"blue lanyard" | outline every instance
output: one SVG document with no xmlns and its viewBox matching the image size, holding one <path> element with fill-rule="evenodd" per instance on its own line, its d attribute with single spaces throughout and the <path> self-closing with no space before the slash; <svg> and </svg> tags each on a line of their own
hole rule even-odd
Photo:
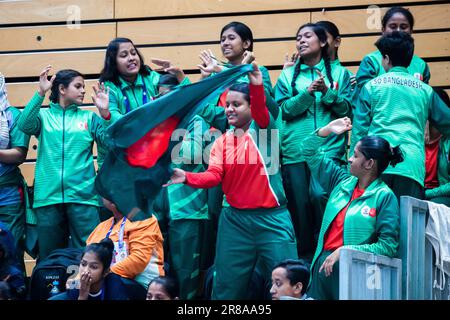
<svg viewBox="0 0 450 320">
<path fill-rule="evenodd" d="M 124 232 L 124 228 L 126 220 L 126 217 L 124 217 L 120 226 L 119 237 L 118 246 L 119 244 L 119 249 L 122 249 L 124 244 L 123 240 Z M 113 219 L 112 225 L 109 230 L 106 236 L 106 238 L 109 238 L 111 233 L 113 229 L 115 224 L 115 220 Z"/>
<path fill-rule="evenodd" d="M 129 101 L 129 100 L 126 95 L 122 88 L 121 89 L 122 93 L 124 97 L 124 101 L 126 112 L 127 113 L 131 111 L 131 107 Z M 148 103 L 148 100 L 146 88 L 144 79 L 142 79 L 143 87 L 143 100 L 142 105 Z M 131 90 L 133 90 L 132 88 Z"/>
</svg>

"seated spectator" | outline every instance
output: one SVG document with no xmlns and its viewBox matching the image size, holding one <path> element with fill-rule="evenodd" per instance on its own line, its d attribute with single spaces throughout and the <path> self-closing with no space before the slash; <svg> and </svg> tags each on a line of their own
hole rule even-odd
<svg viewBox="0 0 450 320">
<path fill-rule="evenodd" d="M 430 201 L 450 206 L 450 140 L 444 137 L 439 130 L 428 122 L 427 125 L 425 135 L 425 155 L 426 161 L 425 190 L 425 198 Z M 435 91 L 448 107 L 450 107 L 450 100 L 448 94 L 442 89 L 438 88 L 434 88 Z"/>
<path fill-rule="evenodd" d="M 338 134 L 343 134 L 352 128 L 350 119 L 346 117 L 332 121 L 328 125 L 317 130 L 310 136 L 303 141 L 301 146 L 312 174 L 317 178 L 324 189 L 329 195 L 329 200 L 326 207 L 320 232 L 317 248 L 312 262 L 310 286 L 308 290 L 308 295 L 315 299 L 339 300 L 339 262 L 341 248 L 347 248 L 392 257 L 396 257 L 399 243 L 399 205 L 394 193 L 382 180 L 381 176 L 389 164 L 393 166 L 404 160 L 399 146 L 392 147 L 388 141 L 378 136 L 366 136 L 356 143 L 353 156 L 349 159 L 350 167 L 350 172 L 336 164 L 323 153 L 316 151 L 331 133 Z"/>
<path fill-rule="evenodd" d="M 86 245 L 100 241 L 106 237 L 111 239 L 114 243 L 114 252 L 111 267 L 111 272 L 128 279 L 137 281 L 143 287 L 143 297 L 145 297 L 145 293 L 151 280 L 156 277 L 164 275 L 163 262 L 164 264 L 163 245 L 163 238 L 156 218 L 153 216 L 142 221 L 131 221 L 132 217 L 126 217 L 120 213 L 115 204 L 106 199 L 102 200 L 107 209 L 113 212 L 113 217 L 99 224 L 87 239 Z"/>
<path fill-rule="evenodd" d="M 0 281 L 0 300 L 11 300 L 11 294 L 9 286 L 7 282 L 5 281 Z"/>
<path fill-rule="evenodd" d="M 0 228 L 0 281 L 3 281 L 7 283 L 9 287 L 11 295 L 11 299 L 24 299 L 26 295 L 26 288 L 24 276 L 23 272 L 20 270 L 16 261 L 16 256 L 15 247 L 10 232 L 5 228 Z"/>
<path fill-rule="evenodd" d="M 148 289 L 147 296 L 146 300 L 179 300 L 179 288 L 178 284 L 174 278 L 167 276 L 160 276 L 155 278 L 151 281 Z"/>
<path fill-rule="evenodd" d="M 127 300 L 126 289 L 120 280 L 120 276 L 110 273 L 110 265 L 113 257 L 114 243 L 109 239 L 105 239 L 98 243 L 92 243 L 85 248 L 81 257 L 79 269 L 79 275 L 78 284 L 72 288 L 49 299 L 50 300 Z"/>
<path fill-rule="evenodd" d="M 272 300 L 313 300 L 305 294 L 309 282 L 310 276 L 309 266 L 308 266 L 301 260 L 287 259 L 276 265 L 272 272 L 272 285 L 270 292 L 272 296 Z"/>
</svg>

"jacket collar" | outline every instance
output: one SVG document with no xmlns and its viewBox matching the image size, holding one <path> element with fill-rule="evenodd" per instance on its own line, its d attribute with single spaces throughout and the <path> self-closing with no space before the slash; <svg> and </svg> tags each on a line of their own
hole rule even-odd
<svg viewBox="0 0 450 320">
<path fill-rule="evenodd" d="M 124 90 L 129 87 L 135 86 L 135 87 L 139 86 L 143 86 L 143 79 L 141 74 L 138 74 L 136 79 L 134 83 L 131 83 L 125 80 L 121 77 L 119 75 L 119 79 L 120 85 L 121 90 Z"/>
<path fill-rule="evenodd" d="M 70 110 L 74 110 L 78 109 L 78 105 L 74 104 L 72 104 L 63 109 L 63 107 L 59 105 L 59 103 L 50 102 L 50 108 L 55 111 L 63 112 L 64 110 L 68 111 Z"/>
<path fill-rule="evenodd" d="M 322 59 L 321 59 L 318 64 L 314 65 L 316 66 L 311 67 L 303 63 L 301 65 L 301 71 L 311 70 L 312 69 L 316 69 L 322 72 L 325 68 L 324 60 Z M 298 61 L 297 63 L 299 63 Z"/>
<path fill-rule="evenodd" d="M 359 198 L 363 198 L 371 196 L 375 191 L 381 187 L 387 186 L 386 185 L 382 180 L 381 178 L 378 178 L 372 182 L 366 189 L 363 195 Z M 354 176 L 351 177 L 351 178 L 341 184 L 341 190 L 342 190 L 351 196 L 356 186 L 357 186 L 358 178 Z"/>
<path fill-rule="evenodd" d="M 407 68 L 399 66 L 397 66 L 392 68 L 387 72 L 395 72 L 408 73 L 408 72 Z"/>
</svg>

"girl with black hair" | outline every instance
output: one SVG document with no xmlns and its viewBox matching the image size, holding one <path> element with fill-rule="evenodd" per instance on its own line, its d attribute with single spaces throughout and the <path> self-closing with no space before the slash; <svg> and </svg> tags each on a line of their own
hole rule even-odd
<svg viewBox="0 0 450 320">
<path fill-rule="evenodd" d="M 376 136 L 366 136 L 357 143 L 354 149 L 354 155 L 349 159 L 350 171 L 338 166 L 328 157 L 322 153 L 317 153 L 317 147 L 322 145 L 330 134 L 341 134 L 352 129 L 351 121 L 348 117 L 335 120 L 318 130 L 303 141 L 300 147 L 303 151 L 312 175 L 316 177 L 329 195 L 329 199 L 324 215 L 317 247 L 311 267 L 312 277 L 308 294 L 315 299 L 339 299 L 339 277 L 338 262 L 341 248 L 348 248 L 393 257 L 397 255 L 399 236 L 399 208 L 398 201 L 392 190 L 382 181 L 381 175 L 388 165 L 394 166 L 398 163 L 403 161 L 403 155 L 399 146 L 393 147 L 383 138 Z"/>
<path fill-rule="evenodd" d="M 104 124 L 106 127 L 112 124 L 130 111 L 134 110 L 149 102 L 159 94 L 158 89 L 158 84 L 161 71 L 175 75 L 180 85 L 188 84 L 189 80 L 185 75 L 182 69 L 172 65 L 169 60 L 154 59 L 150 60 L 155 64 L 161 67 L 154 71 L 144 63 L 144 58 L 131 40 L 127 38 L 114 38 L 108 45 L 105 56 L 104 66 L 101 72 L 99 82 L 109 89 L 109 103 L 99 110 L 101 116 L 104 120 Z M 98 168 L 102 166 L 107 151 L 103 148 L 99 148 L 98 153 Z"/>
<path fill-rule="evenodd" d="M 81 257 L 79 268 L 79 278 L 71 288 L 62 293 L 50 298 L 49 300 L 127 300 L 126 288 L 122 285 L 120 277 L 110 272 L 110 266 L 113 256 L 114 244 L 109 238 L 105 238 L 101 242 L 88 245 L 84 250 Z"/>
<path fill-rule="evenodd" d="M 313 235 L 319 231 L 322 211 L 318 203 L 315 210 L 311 209 L 310 197 L 316 198 L 321 196 L 321 191 L 316 182 L 310 178 L 310 173 L 305 161 L 302 150 L 298 148 L 299 143 L 313 131 L 329 122 L 330 120 L 350 114 L 350 72 L 341 66 L 331 66 L 328 50 L 327 36 L 325 30 L 315 24 L 308 23 L 300 27 L 297 33 L 297 49 L 301 57 L 296 64 L 283 70 L 275 87 L 275 99 L 280 107 L 283 120 L 281 147 L 282 151 L 282 165 L 283 177 L 288 203 L 288 207 L 292 217 L 298 243 L 299 257 L 310 260 L 313 255 L 317 238 Z M 320 150 L 339 163 L 345 159 L 346 136 L 331 135 Z"/>
<path fill-rule="evenodd" d="M 396 6 L 389 9 L 382 18 L 382 36 L 392 33 L 394 31 L 400 31 L 405 32 L 411 35 L 413 31 L 414 23 L 414 17 L 408 9 Z M 378 49 L 363 58 L 356 75 L 357 89 L 354 94 L 358 94 L 362 87 L 369 81 L 385 73 L 385 71 L 382 65 L 382 55 Z M 407 69 L 410 74 L 426 83 L 429 83 L 430 77 L 430 71 L 427 63 L 418 56 L 414 55 Z"/>
<path fill-rule="evenodd" d="M 309 265 L 302 260 L 287 259 L 287 260 L 282 261 L 276 265 L 272 272 L 272 285 L 270 289 L 272 300 L 313 300 L 306 295 L 307 286 L 310 280 L 310 274 Z"/>
<path fill-rule="evenodd" d="M 230 207 L 223 207 L 219 220 L 215 262 L 216 275 L 214 281 L 212 299 L 246 299 L 253 271 L 257 262 L 265 280 L 269 280 L 272 269 L 278 261 L 289 258 L 297 258 L 294 233 L 289 214 L 285 207 L 286 203 L 279 166 L 278 130 L 281 124 L 280 117 L 275 117 L 266 105 L 262 74 L 255 62 L 253 62 L 253 71 L 248 75 L 250 84 L 240 83 L 232 85 L 228 91 L 226 108 L 207 107 L 199 113 L 209 122 L 208 113 L 215 114 L 218 109 L 222 111 L 222 116 L 226 116 L 231 129 L 215 140 L 211 150 L 207 171 L 198 173 L 190 172 L 175 168 L 171 179 L 167 185 L 182 183 L 194 188 L 210 188 L 222 183 L 222 188 Z M 260 132 L 267 132 L 266 139 L 261 138 Z"/>
<path fill-rule="evenodd" d="M 175 279 L 169 276 L 160 276 L 155 278 L 150 282 L 147 294 L 146 300 L 179 300 L 179 288 L 178 284 Z"/>
<path fill-rule="evenodd" d="M 203 64 L 198 65 L 202 74 L 202 78 L 206 77 L 223 70 L 238 65 L 251 63 L 255 58 L 253 52 L 253 34 L 250 28 L 243 23 L 234 21 L 229 23 L 223 27 L 220 33 L 220 45 L 223 56 L 228 60 L 224 63 L 219 63 L 211 51 L 202 51 L 199 56 Z M 272 86 L 269 73 L 265 67 L 260 65 L 259 67 L 262 72 L 264 87 L 268 94 L 272 96 Z M 226 91 L 220 95 L 217 105 L 222 106 L 226 105 Z M 239 82 L 249 83 L 247 77 L 242 77 Z"/>
<path fill-rule="evenodd" d="M 97 195 L 94 189 L 95 171 L 93 157 L 93 145 L 94 141 L 101 147 L 104 141 L 104 133 L 101 118 L 94 112 L 78 108 L 83 103 L 85 92 L 84 78 L 80 73 L 74 70 L 61 70 L 48 81 L 48 74 L 52 66 L 47 66 L 40 74 L 39 88 L 23 111 L 18 123 L 19 128 L 27 134 L 36 136 L 39 142 L 36 165 L 34 189 L 34 208 L 36 213 L 39 249 L 39 258 L 44 259 L 53 249 L 64 248 L 68 246 L 79 248 L 84 247 L 86 239 L 99 222 L 98 205 Z M 108 95 L 104 87 L 94 87 L 95 94 L 92 98 L 97 108 L 101 108 L 108 103 Z M 51 91 L 49 108 L 40 108 L 49 89 Z"/>
</svg>

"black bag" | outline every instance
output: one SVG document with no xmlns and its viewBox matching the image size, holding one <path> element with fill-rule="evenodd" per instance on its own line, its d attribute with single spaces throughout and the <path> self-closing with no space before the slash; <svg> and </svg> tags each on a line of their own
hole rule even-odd
<svg viewBox="0 0 450 320">
<path fill-rule="evenodd" d="M 30 300 L 47 300 L 51 295 L 50 293 L 55 285 L 57 287 L 52 292 L 64 292 L 66 289 L 66 282 L 68 278 L 77 275 L 82 252 L 82 249 L 68 248 L 63 249 L 56 249 L 45 259 L 39 262 L 33 270 L 30 283 Z"/>
</svg>

